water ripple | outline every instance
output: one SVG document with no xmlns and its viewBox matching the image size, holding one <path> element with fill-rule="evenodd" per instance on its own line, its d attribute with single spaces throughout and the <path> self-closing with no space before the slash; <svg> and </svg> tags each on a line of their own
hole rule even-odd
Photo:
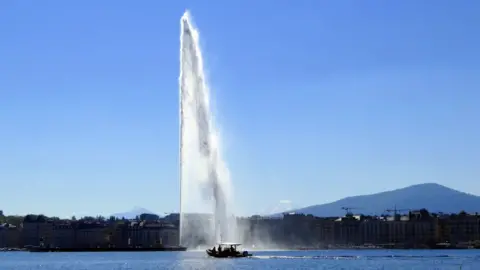
<svg viewBox="0 0 480 270">
<path fill-rule="evenodd" d="M 44 253 L 10 252 L 0 253 L 0 270 L 115 270 L 197 269 L 324 269 L 335 270 L 339 269 L 380 270 L 428 269 L 451 270 L 480 270 L 480 256 L 477 252 L 461 251 L 442 252 L 430 251 L 372 251 L 368 252 L 356 251 L 318 251 L 310 252 L 284 251 L 282 252 L 255 252 L 251 258 L 228 259 L 219 259 L 209 258 L 204 252 L 180 252 L 110 253 Z"/>
</svg>

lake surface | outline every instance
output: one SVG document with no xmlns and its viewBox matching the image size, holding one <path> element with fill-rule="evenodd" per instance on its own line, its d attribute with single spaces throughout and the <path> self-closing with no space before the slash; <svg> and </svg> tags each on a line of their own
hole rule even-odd
<svg viewBox="0 0 480 270">
<path fill-rule="evenodd" d="M 233 259 L 220 259 L 208 258 L 204 252 L 157 252 L 81 253 L 39 253 L 17 252 L 0 252 L 0 270 L 118 270 L 187 269 L 330 269 L 381 269 L 388 270 L 411 269 L 445 269 L 480 270 L 480 250 L 443 250 L 439 251 L 419 250 L 404 250 L 400 251 L 384 250 L 332 250 L 328 251 L 265 251 L 251 252 L 255 255 L 251 258 Z"/>
</svg>

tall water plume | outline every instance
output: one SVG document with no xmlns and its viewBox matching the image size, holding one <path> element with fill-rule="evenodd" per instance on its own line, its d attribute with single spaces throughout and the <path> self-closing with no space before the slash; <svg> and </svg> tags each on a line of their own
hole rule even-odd
<svg viewBox="0 0 480 270">
<path fill-rule="evenodd" d="M 214 120 L 211 112 L 209 90 L 205 78 L 202 54 L 199 45 L 199 34 L 193 24 L 188 10 L 181 18 L 180 53 L 180 75 L 179 79 L 180 99 L 180 181 L 181 188 L 180 201 L 180 244 L 192 248 L 204 245 L 210 245 L 220 241 L 235 241 L 235 219 L 231 210 L 232 190 L 228 169 L 221 156 L 218 132 L 214 125 Z"/>
</svg>

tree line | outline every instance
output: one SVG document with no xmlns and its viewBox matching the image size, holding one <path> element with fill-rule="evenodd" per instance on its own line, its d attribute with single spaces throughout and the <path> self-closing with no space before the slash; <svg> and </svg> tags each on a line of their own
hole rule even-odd
<svg viewBox="0 0 480 270">
<path fill-rule="evenodd" d="M 28 214 L 24 216 L 20 215 L 4 215 L 0 209 L 0 224 L 5 224 L 5 223 L 14 225 L 18 227 L 24 222 L 33 221 L 49 220 L 58 221 L 62 219 L 55 216 L 48 216 L 41 214 L 37 215 L 33 214 Z M 75 221 L 79 221 L 102 222 L 110 222 L 125 221 L 125 218 L 120 218 L 113 216 L 106 217 L 101 215 L 96 216 L 84 216 L 80 218 L 74 216 L 66 220 Z M 142 220 L 157 220 L 160 218 L 156 215 L 148 214 L 142 214 L 137 216 L 136 216 L 135 220 L 141 221 Z"/>
</svg>

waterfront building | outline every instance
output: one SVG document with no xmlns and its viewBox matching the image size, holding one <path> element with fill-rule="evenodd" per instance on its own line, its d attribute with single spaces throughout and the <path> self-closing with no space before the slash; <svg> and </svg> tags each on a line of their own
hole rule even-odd
<svg viewBox="0 0 480 270">
<path fill-rule="evenodd" d="M 0 224 L 0 248 L 12 247 L 17 248 L 19 247 L 20 241 L 20 231 L 18 227 L 11 224 L 5 223 L 4 224 Z"/>
</svg>

